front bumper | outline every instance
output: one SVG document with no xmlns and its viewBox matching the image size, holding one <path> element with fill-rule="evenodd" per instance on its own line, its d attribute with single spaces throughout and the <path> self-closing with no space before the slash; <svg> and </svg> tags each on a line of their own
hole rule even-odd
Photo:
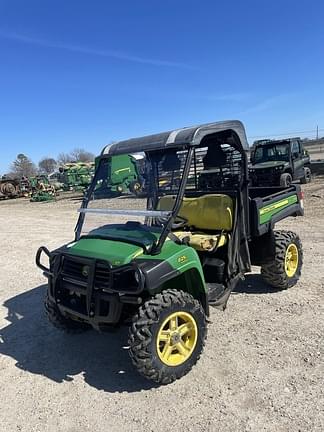
<svg viewBox="0 0 324 432">
<path fill-rule="evenodd" d="M 144 276 L 140 269 L 134 264 L 129 264 L 113 268 L 109 261 L 77 256 L 64 252 L 55 251 L 51 253 L 43 245 L 36 253 L 36 263 L 48 279 L 48 295 L 51 301 L 55 303 L 63 315 L 88 323 L 97 329 L 105 325 L 119 323 L 124 304 L 140 305 L 143 300 L 139 295 L 144 290 Z M 49 268 L 41 264 L 42 254 L 47 255 L 50 263 Z"/>
<path fill-rule="evenodd" d="M 283 171 L 279 170 L 267 169 L 256 169 L 253 171 L 249 171 L 249 176 L 252 181 L 252 184 L 256 186 L 276 186 L 280 185 L 280 177 Z"/>
</svg>

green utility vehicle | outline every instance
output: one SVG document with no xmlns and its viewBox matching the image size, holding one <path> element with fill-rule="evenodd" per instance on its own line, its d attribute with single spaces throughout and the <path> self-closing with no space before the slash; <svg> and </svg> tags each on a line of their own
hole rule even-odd
<svg viewBox="0 0 324 432">
<path fill-rule="evenodd" d="M 298 180 L 303 184 L 310 182 L 311 180 L 310 158 L 307 152 L 304 148 L 300 138 L 290 138 L 282 140 L 263 140 L 255 141 L 251 153 L 251 165 L 249 169 L 250 176 L 253 186 L 275 186 L 279 185 L 285 187 L 289 187 L 293 181 Z"/>
<path fill-rule="evenodd" d="M 102 185 L 102 188 L 97 187 L 96 191 L 98 195 L 101 193 L 105 194 L 109 193 L 111 195 L 120 195 L 126 192 L 129 192 L 139 197 L 143 193 L 144 187 L 144 181 L 143 172 L 145 169 L 145 156 L 140 154 L 136 153 L 134 154 L 126 154 L 116 155 L 112 157 L 107 165 L 108 172 L 106 180 Z M 95 162 L 97 168 L 101 159 L 101 158 L 97 157 Z M 107 187 L 107 181 L 109 184 Z"/>
<path fill-rule="evenodd" d="M 251 264 L 261 266 L 261 273 L 267 282 L 280 291 L 295 285 L 300 277 L 303 259 L 302 246 L 298 235 L 291 231 L 274 231 L 275 223 L 289 216 L 303 216 L 303 197 L 299 184 L 285 188 L 253 188 L 249 186 L 247 153 L 248 145 L 243 124 L 238 121 L 226 121 L 181 129 L 136 139 L 119 142 L 104 149 L 100 156 L 94 178 L 80 208 L 73 241 L 51 252 L 43 246 L 37 251 L 36 262 L 49 280 L 45 303 L 48 318 L 54 326 L 66 331 L 81 331 L 92 327 L 98 330 L 104 330 L 121 323 L 129 323 L 129 350 L 132 361 L 141 374 L 158 383 L 169 383 L 186 374 L 198 360 L 205 342 L 210 305 L 225 309 L 230 294 L 244 274 L 251 271 Z M 135 153 L 145 154 L 146 198 L 135 198 L 129 195 L 112 198 L 95 192 L 105 184 L 109 191 L 109 165 L 115 156 Z"/>
</svg>

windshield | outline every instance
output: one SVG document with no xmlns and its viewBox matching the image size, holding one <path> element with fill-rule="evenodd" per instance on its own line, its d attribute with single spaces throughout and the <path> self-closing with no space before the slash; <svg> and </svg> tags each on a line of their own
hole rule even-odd
<svg viewBox="0 0 324 432">
<path fill-rule="evenodd" d="M 77 231 L 81 236 L 105 238 L 136 244 L 148 250 L 157 242 L 166 224 L 171 216 L 171 208 L 166 211 L 159 210 L 158 203 L 161 196 L 169 193 L 174 194 L 178 193 L 187 154 L 187 150 L 172 150 L 152 153 L 148 156 L 143 153 L 133 154 L 125 154 L 102 158 L 98 161 L 96 173 L 82 206 L 79 210 L 81 215 L 78 222 Z"/>
<path fill-rule="evenodd" d="M 254 153 L 253 162 L 255 164 L 270 161 L 289 161 L 289 144 L 284 143 L 280 144 L 273 144 L 265 145 L 257 147 Z"/>
</svg>

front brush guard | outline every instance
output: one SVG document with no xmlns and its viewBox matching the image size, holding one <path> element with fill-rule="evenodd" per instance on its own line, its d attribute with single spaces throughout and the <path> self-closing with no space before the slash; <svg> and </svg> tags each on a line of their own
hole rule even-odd
<svg viewBox="0 0 324 432">
<path fill-rule="evenodd" d="M 100 260 L 72 255 L 59 251 L 50 252 L 46 247 L 41 246 L 36 253 L 36 265 L 42 270 L 44 275 L 48 278 L 48 293 L 49 297 L 57 306 L 63 315 L 69 315 L 77 318 L 89 323 L 95 328 L 99 328 L 101 324 L 114 324 L 118 322 L 123 308 L 123 304 L 127 303 L 139 305 L 142 300 L 138 295 L 143 291 L 144 285 L 144 276 L 141 270 L 134 263 L 125 265 L 115 268 L 112 267 L 110 262 L 104 260 Z M 139 278 L 139 287 L 135 290 L 126 290 L 121 291 L 113 287 L 113 275 L 119 272 L 132 269 L 138 272 Z M 64 280 L 67 285 L 63 289 L 70 289 L 73 291 L 77 291 L 86 297 L 86 309 L 83 313 L 64 304 L 60 296 L 61 285 Z M 86 282 L 82 283 L 73 279 L 73 277 L 65 273 L 63 267 L 63 263 L 65 259 L 81 263 L 88 267 L 89 273 Z M 99 290 L 95 287 L 95 278 L 96 266 L 98 262 L 104 262 L 109 270 L 109 276 L 110 282 L 109 287 L 103 291 Z M 108 315 L 100 315 L 100 302 L 104 301 L 109 303 L 109 311 Z M 41 258 L 44 253 L 50 260 L 49 268 L 41 263 Z M 69 287 L 72 281 L 74 287 Z"/>
<path fill-rule="evenodd" d="M 49 268 L 46 267 L 40 262 L 42 253 L 45 253 L 48 257 L 49 261 L 51 257 L 51 254 L 49 250 L 44 246 L 42 246 L 37 250 L 36 257 L 36 264 L 43 272 L 46 276 L 53 276 Z"/>
</svg>

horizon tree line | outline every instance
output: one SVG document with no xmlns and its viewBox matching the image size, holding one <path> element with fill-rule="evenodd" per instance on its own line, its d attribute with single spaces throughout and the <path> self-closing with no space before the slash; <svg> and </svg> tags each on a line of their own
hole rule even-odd
<svg viewBox="0 0 324 432">
<path fill-rule="evenodd" d="M 39 161 L 37 165 L 26 155 L 22 153 L 18 154 L 16 158 L 10 166 L 10 172 L 4 175 L 8 178 L 12 178 L 31 177 L 39 174 L 43 174 L 47 175 L 55 171 L 59 167 L 67 163 L 72 162 L 90 162 L 94 161 L 95 155 L 81 148 L 76 148 L 69 153 L 59 153 L 56 159 L 52 157 L 46 156 Z"/>
</svg>

